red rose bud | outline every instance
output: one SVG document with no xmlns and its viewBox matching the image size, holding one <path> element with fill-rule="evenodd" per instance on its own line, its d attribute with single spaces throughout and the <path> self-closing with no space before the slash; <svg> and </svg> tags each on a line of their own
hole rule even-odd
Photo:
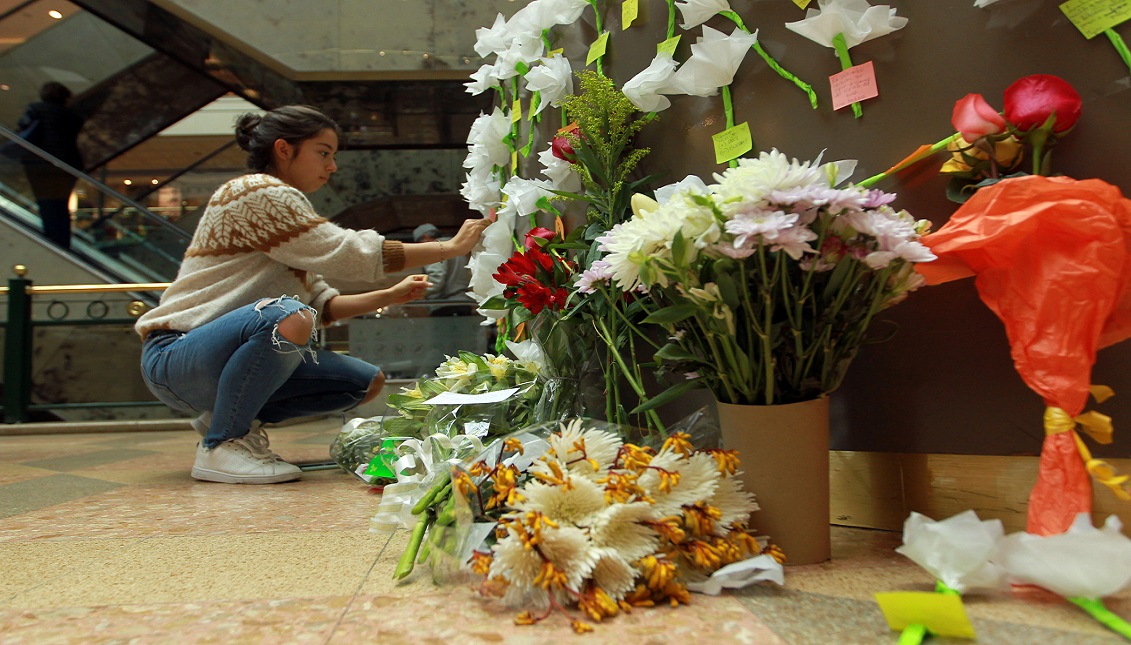
<svg viewBox="0 0 1131 645">
<path fill-rule="evenodd" d="M 994 108 L 989 105 L 981 94 L 975 94 L 971 93 L 956 102 L 952 114 L 952 124 L 967 142 L 972 142 L 988 135 L 1001 133 L 1005 130 L 1007 125 L 1005 120 Z"/>
<path fill-rule="evenodd" d="M 1059 77 L 1046 74 L 1036 74 L 1021 78 L 1008 87 L 1004 93 L 1004 108 L 1005 118 L 1019 130 L 1026 132 L 1043 125 L 1052 116 L 1056 116 L 1051 131 L 1060 133 L 1070 129 L 1078 120 L 1081 110 L 1081 98 L 1072 86 Z"/>
<path fill-rule="evenodd" d="M 577 156 L 569 141 L 564 136 L 558 135 L 552 139 L 552 155 L 558 158 L 566 161 L 570 163 L 577 163 Z"/>
<path fill-rule="evenodd" d="M 548 241 L 553 239 L 556 234 L 554 231 L 541 227 L 537 227 L 532 229 L 526 234 L 524 242 L 524 247 L 528 250 L 541 247 L 537 240 L 541 239 Z"/>
</svg>

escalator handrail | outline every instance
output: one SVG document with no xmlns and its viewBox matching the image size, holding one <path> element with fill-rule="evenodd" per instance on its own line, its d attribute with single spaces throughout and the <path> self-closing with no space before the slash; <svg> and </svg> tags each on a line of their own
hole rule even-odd
<svg viewBox="0 0 1131 645">
<path fill-rule="evenodd" d="M 58 168 L 87 183 L 92 185 L 102 192 L 134 208 L 148 220 L 152 221 L 174 233 L 187 237 L 188 233 L 168 220 L 150 211 L 144 206 L 106 185 L 82 171 L 73 167 L 33 144 L 25 140 L 15 132 L 0 124 L 0 134 Z"/>
</svg>

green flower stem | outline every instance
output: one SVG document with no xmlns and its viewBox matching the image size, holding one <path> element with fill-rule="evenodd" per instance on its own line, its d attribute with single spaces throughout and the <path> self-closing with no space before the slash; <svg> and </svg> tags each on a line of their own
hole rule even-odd
<svg viewBox="0 0 1131 645">
<path fill-rule="evenodd" d="M 946 148 L 951 143 L 961 138 L 961 133 L 955 133 L 950 136 L 915 154 L 898 163 L 890 169 L 866 179 L 855 185 L 866 188 L 870 187 L 881 180 L 930 156 Z"/>
<path fill-rule="evenodd" d="M 595 16 L 595 26 L 598 37 L 604 33 L 602 23 L 601 13 L 596 0 L 588 0 L 588 2 L 593 8 Z M 596 71 L 599 76 L 604 76 L 602 65 L 603 53 L 602 56 L 598 57 L 595 62 Z"/>
<path fill-rule="evenodd" d="M 731 91 L 729 85 L 721 88 L 727 129 L 734 127 L 735 123 L 734 121 L 733 106 Z M 738 163 L 737 159 L 730 159 L 727 164 L 732 168 L 737 167 Z"/>
<path fill-rule="evenodd" d="M 838 33 L 833 39 L 832 43 L 842 66 L 842 70 L 846 70 L 853 66 L 849 53 L 845 38 L 843 33 Z M 852 107 L 855 118 L 860 118 L 862 115 L 862 108 L 858 102 L 853 102 Z"/>
<path fill-rule="evenodd" d="M 1110 40 L 1125 64 L 1131 71 L 1131 52 L 1122 37 L 1114 29 L 1110 28 L 1103 31 Z"/>
<path fill-rule="evenodd" d="M 1100 623 L 1112 631 L 1130 641 L 1131 641 L 1131 624 L 1106 608 L 1101 599 L 1094 599 L 1078 597 L 1073 597 L 1066 599 L 1079 606 Z"/>
<path fill-rule="evenodd" d="M 924 641 L 928 634 L 926 626 L 922 624 L 912 624 L 904 628 L 901 633 L 898 641 L 898 645 L 918 645 Z"/>
<path fill-rule="evenodd" d="M 626 378 L 633 390 L 643 402 L 648 397 L 638 380 L 631 378 L 632 371 L 629 369 L 619 351 L 615 351 L 615 338 L 611 336 L 604 322 L 600 318 L 596 319 L 598 333 L 613 351 L 610 351 L 610 353 Z M 655 427 L 664 433 L 664 425 L 659 421 L 658 413 L 654 410 L 649 410 L 645 413 L 651 421 L 657 425 Z M 615 417 L 608 417 L 611 419 Z"/>
<path fill-rule="evenodd" d="M 674 37 L 676 24 L 676 11 L 675 0 L 667 0 L 668 12 L 667 30 L 666 35 L 666 40 Z"/>
<path fill-rule="evenodd" d="M 761 45 L 760 41 L 756 41 L 752 47 L 773 70 L 780 76 L 791 82 L 805 92 L 808 97 L 812 107 L 816 109 L 818 105 L 817 96 L 811 85 L 806 83 L 790 72 L 784 69 Z M 746 33 L 751 33 L 737 13 L 733 11 L 725 11 L 719 13 L 733 22 Z"/>
<path fill-rule="evenodd" d="M 408 576 L 412 571 L 425 534 L 428 528 L 433 523 L 433 515 L 427 514 L 423 517 L 419 517 L 414 527 L 408 544 L 404 552 L 399 560 L 394 572 L 394 580 L 400 580 Z"/>
</svg>

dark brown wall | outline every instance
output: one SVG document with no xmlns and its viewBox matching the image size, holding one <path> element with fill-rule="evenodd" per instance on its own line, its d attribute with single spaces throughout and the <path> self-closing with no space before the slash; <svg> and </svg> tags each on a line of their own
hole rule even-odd
<svg viewBox="0 0 1131 645">
<path fill-rule="evenodd" d="M 1054 154 L 1054 169 L 1073 177 L 1099 177 L 1131 193 L 1131 86 L 1127 68 L 1104 36 L 1087 42 L 1051 0 L 1003 0 L 987 9 L 974 9 L 972 0 L 921 0 L 889 3 L 911 21 L 903 30 L 852 49 L 854 63 L 874 62 L 881 96 L 865 102 L 863 119 L 853 119 L 850 109 L 832 112 L 827 76 L 841 70 L 833 52 L 785 29 L 784 24 L 805 15 L 789 0 L 732 0 L 732 6 L 752 29 L 759 28 L 762 44 L 785 66 L 816 87 L 822 106 L 814 112 L 801 92 L 775 74 L 751 51 L 733 84 L 736 121 L 748 121 L 759 149 L 775 148 L 806 160 L 825 150 L 825 159 L 857 158 L 857 180 L 882 171 L 921 145 L 951 135 L 950 116 L 954 101 L 971 92 L 979 92 L 1000 109 L 1002 90 L 1017 78 L 1032 73 L 1053 73 L 1071 82 L 1084 99 L 1083 119 Z M 972 280 L 919 290 L 906 302 L 886 312 L 876 331 L 885 334 L 893 323 L 899 331 L 889 342 L 867 346 L 851 369 L 846 383 L 833 397 L 834 448 L 845 450 L 989 454 L 1036 454 L 1041 446 L 1043 404 L 1013 370 L 1003 326 L 978 299 Z M 673 97 L 673 106 L 643 133 L 643 143 L 654 148 L 646 162 L 648 172 L 667 171 L 672 182 L 692 173 L 706 178 L 723 167 L 714 164 L 710 138 L 724 123 L 721 98 Z M 621 84 L 647 65 L 664 33 L 667 7 L 661 1 L 641 2 L 641 17 L 629 31 L 619 31 L 619 3 L 613 3 L 604 25 L 613 31 L 607 72 Z M 1116 444 L 1096 454 L 1126 457 L 1131 450 L 1131 345 L 1124 343 L 1100 352 L 1093 381 L 1115 387 L 1117 397 L 1098 408 L 1116 419 Z M 956 207 L 944 197 L 945 180 L 936 173 L 943 160 L 941 156 L 878 186 L 900 194 L 896 205 L 941 227 Z M 592 14 L 589 10 L 566 37 L 568 55 L 575 51 L 568 43 L 593 41 Z M 685 34 L 676 58 L 685 60 L 699 29 Z M 730 33 L 732 24 L 717 16 L 707 24 Z M 1131 41 L 1131 22 L 1116 29 Z"/>
</svg>

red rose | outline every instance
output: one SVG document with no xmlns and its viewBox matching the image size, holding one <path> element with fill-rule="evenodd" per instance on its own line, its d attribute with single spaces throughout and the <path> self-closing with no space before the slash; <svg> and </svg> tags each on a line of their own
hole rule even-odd
<svg viewBox="0 0 1131 645">
<path fill-rule="evenodd" d="M 981 94 L 975 94 L 971 93 L 956 102 L 952 114 L 952 124 L 967 142 L 971 142 L 988 135 L 1001 133 L 1005 130 L 1007 125 L 1005 120 L 993 107 L 989 105 Z"/>
<path fill-rule="evenodd" d="M 1056 116 L 1051 131 L 1059 133 L 1066 131 L 1074 125 L 1080 116 L 1081 108 L 1081 98 L 1071 85 L 1059 77 L 1046 74 L 1036 74 L 1021 78 L 1008 87 L 1004 94 L 1004 108 L 1005 118 L 1019 130 L 1026 132 L 1043 125 L 1052 116 Z"/>
<path fill-rule="evenodd" d="M 536 248 L 541 248 L 537 240 L 540 239 L 550 241 L 557 235 L 554 231 L 541 227 L 535 227 L 526 234 L 524 242 L 524 246 L 528 250 Z"/>
<path fill-rule="evenodd" d="M 571 163 L 577 163 L 577 156 L 568 139 L 560 135 L 554 137 L 552 141 L 552 154 L 553 156 Z"/>
</svg>

